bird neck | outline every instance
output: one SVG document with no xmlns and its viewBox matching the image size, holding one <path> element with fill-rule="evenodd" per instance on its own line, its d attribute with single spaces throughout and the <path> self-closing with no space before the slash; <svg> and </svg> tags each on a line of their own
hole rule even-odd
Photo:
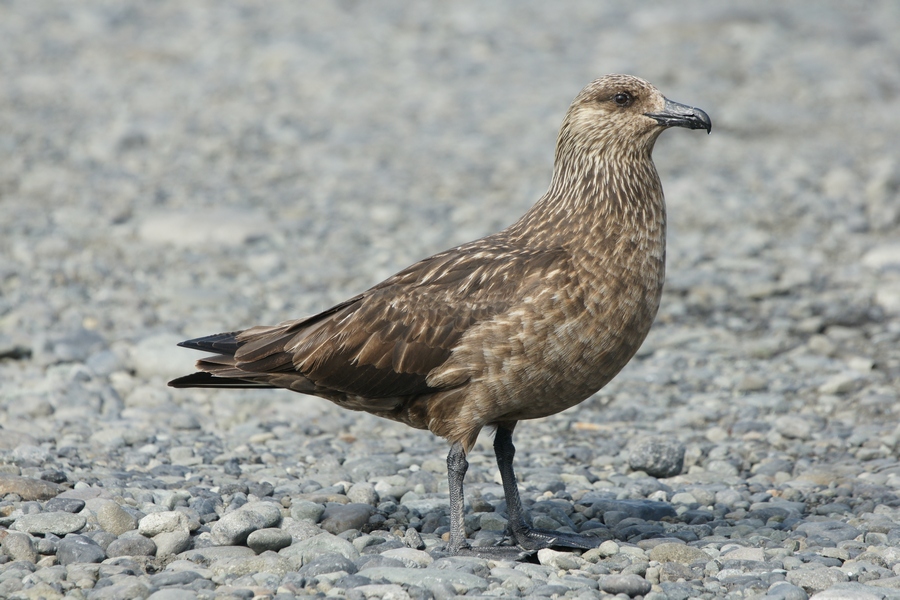
<svg viewBox="0 0 900 600">
<path fill-rule="evenodd" d="M 558 146 L 552 181 L 547 192 L 509 231 L 515 237 L 525 235 L 540 245 L 555 245 L 566 239 L 598 240 L 621 236 L 652 238 L 657 244 L 664 244 L 665 228 L 665 206 L 661 182 L 651 158 L 652 146 L 629 149 L 588 150 Z"/>
</svg>

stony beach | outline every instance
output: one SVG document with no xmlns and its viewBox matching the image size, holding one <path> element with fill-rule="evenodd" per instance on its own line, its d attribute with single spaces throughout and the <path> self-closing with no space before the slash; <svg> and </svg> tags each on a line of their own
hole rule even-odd
<svg viewBox="0 0 900 600">
<path fill-rule="evenodd" d="M 450 597 L 848 600 L 900 599 L 900 174 L 900 35 L 898 3 L 646 2 L 632 7 L 612 2 L 255 2 L 52 3 L 11 0 L 0 9 L 0 599 L 141 599 L 446 598 Z M 604 390 L 572 410 L 516 428 L 517 466 L 522 496 L 536 527 L 595 534 L 603 544 L 586 552 L 542 551 L 522 562 L 447 555 L 446 442 L 427 433 L 286 391 L 172 390 L 165 382 L 190 371 L 197 354 L 174 345 L 190 337 L 282 321 L 325 309 L 427 255 L 501 229 L 516 219 L 547 189 L 557 128 L 570 101 L 587 82 L 607 72 L 633 73 L 655 83 L 668 97 L 708 111 L 713 133 L 664 133 L 653 154 L 669 201 L 667 288 L 654 329 L 634 361 Z M 507 514 L 488 433 L 469 456 L 466 527 L 473 545 L 502 541 Z"/>
</svg>

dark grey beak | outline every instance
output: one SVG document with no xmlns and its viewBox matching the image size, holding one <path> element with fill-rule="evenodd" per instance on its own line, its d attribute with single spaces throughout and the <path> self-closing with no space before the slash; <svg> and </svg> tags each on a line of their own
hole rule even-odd
<svg viewBox="0 0 900 600">
<path fill-rule="evenodd" d="M 645 113 L 645 115 L 656 120 L 659 125 L 666 127 L 685 127 L 691 129 L 706 129 L 709 134 L 711 131 L 711 121 L 707 113 L 700 109 L 692 107 L 666 99 L 663 111 L 656 113 Z"/>
</svg>

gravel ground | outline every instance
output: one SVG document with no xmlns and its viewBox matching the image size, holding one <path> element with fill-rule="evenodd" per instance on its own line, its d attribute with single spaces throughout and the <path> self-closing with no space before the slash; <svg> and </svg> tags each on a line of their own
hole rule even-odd
<svg viewBox="0 0 900 600">
<path fill-rule="evenodd" d="M 0 598 L 346 598 L 559 597 L 900 599 L 900 432 L 896 420 L 900 379 L 900 69 L 900 3 L 642 2 L 639 9 L 612 2 L 248 2 L 60 3 L 6 0 L 0 11 Z M 548 184 L 556 129 L 571 98 L 591 79 L 608 72 L 630 72 L 655 82 L 668 97 L 706 109 L 714 121 L 713 135 L 670 131 L 657 144 L 656 159 L 670 204 L 669 276 L 659 318 L 641 353 L 610 386 L 575 409 L 518 427 L 516 439 L 523 497 L 537 526 L 594 532 L 605 543 L 583 554 L 546 551 L 523 563 L 449 557 L 441 551 L 447 524 L 446 443 L 430 435 L 289 392 L 170 390 L 165 381 L 188 372 L 195 355 L 172 344 L 187 337 L 297 317 L 344 299 L 423 256 L 492 232 L 517 219 Z M 466 525 L 478 545 L 500 539 L 506 512 L 487 435 L 470 455 Z"/>
</svg>

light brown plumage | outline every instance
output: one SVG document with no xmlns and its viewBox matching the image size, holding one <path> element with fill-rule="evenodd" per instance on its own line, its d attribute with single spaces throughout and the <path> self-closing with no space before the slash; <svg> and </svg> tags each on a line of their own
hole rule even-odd
<svg viewBox="0 0 900 600">
<path fill-rule="evenodd" d="M 579 403 L 608 383 L 633 356 L 648 332 L 659 305 L 664 275 L 666 217 L 662 188 L 650 156 L 656 139 L 670 125 L 710 129 L 708 117 L 701 111 L 670 102 L 646 81 L 626 75 L 610 75 L 592 82 L 575 98 L 565 117 L 558 138 L 553 176 L 548 192 L 519 220 L 503 231 L 424 259 L 363 293 L 317 315 L 268 327 L 261 327 L 184 342 L 184 346 L 219 353 L 196 364 L 201 372 L 169 383 L 176 387 L 281 387 L 326 398 L 345 408 L 363 410 L 439 434 L 461 451 L 462 461 L 482 428 L 493 425 L 510 432 L 518 421 L 551 415 Z"/>
</svg>

